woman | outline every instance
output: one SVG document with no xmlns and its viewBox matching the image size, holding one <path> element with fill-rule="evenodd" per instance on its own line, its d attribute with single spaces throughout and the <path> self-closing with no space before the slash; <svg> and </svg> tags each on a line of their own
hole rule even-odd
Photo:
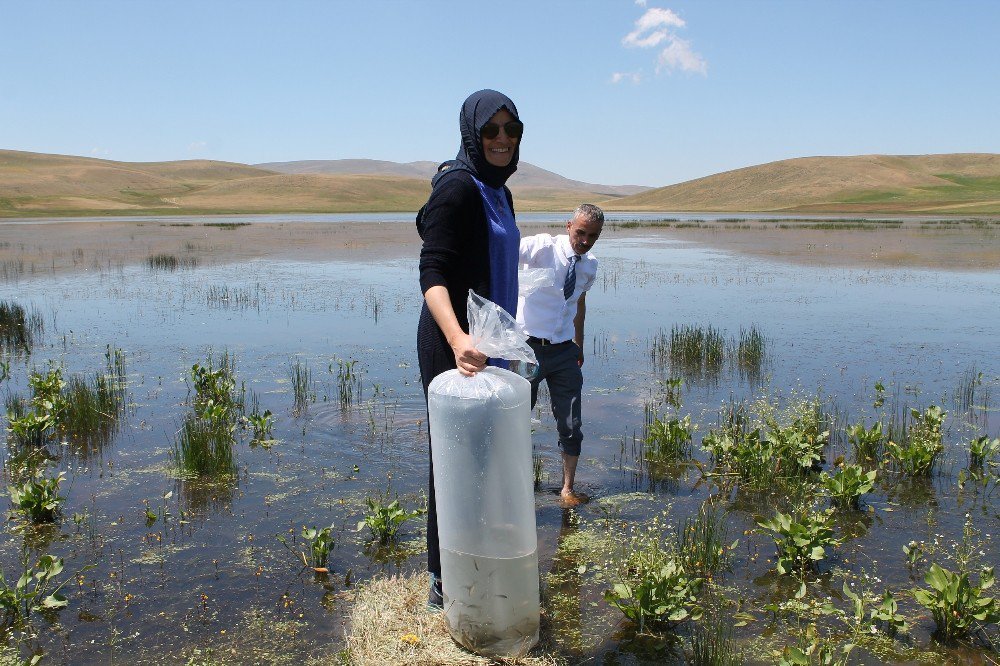
<svg viewBox="0 0 1000 666">
<path fill-rule="evenodd" d="M 475 348 L 468 333 L 466 302 L 469 288 L 491 300 L 515 315 L 517 295 L 517 264 L 520 235 L 514 220 L 512 196 L 504 184 L 516 170 L 523 127 L 513 102 L 502 93 L 484 89 L 469 96 L 460 112 L 461 147 L 455 160 L 443 163 L 432 181 L 432 193 L 415 221 L 423 243 L 420 258 L 420 284 L 425 300 L 418 325 L 417 350 L 425 398 L 432 378 L 454 367 L 467 376 L 484 369 L 488 359 Z M 442 608 L 440 559 L 432 461 L 429 478 L 427 548 L 431 586 L 427 605 Z"/>
</svg>

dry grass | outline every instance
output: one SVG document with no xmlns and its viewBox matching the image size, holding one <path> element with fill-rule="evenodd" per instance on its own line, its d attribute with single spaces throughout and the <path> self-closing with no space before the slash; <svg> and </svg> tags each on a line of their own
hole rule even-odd
<svg viewBox="0 0 1000 666">
<path fill-rule="evenodd" d="M 555 666 L 566 663 L 557 657 L 545 654 L 517 659 L 496 661 L 471 654 L 454 643 L 447 630 L 443 613 L 432 613 L 426 610 L 427 573 L 419 573 L 407 577 L 399 576 L 374 580 L 359 589 L 350 617 L 348 640 L 349 663 L 353 666 L 485 666 L 491 664 L 505 664 L 525 666 Z M 545 642 L 545 624 L 543 620 L 541 643 Z"/>
<path fill-rule="evenodd" d="M 1000 154 L 949 154 L 907 156 L 873 155 L 842 157 L 810 157 L 785 160 L 733 170 L 603 203 L 606 208 L 613 210 L 835 212 L 850 213 L 879 212 L 895 213 L 916 212 L 956 212 L 997 213 L 1000 206 L 994 203 L 1000 188 Z"/>
</svg>

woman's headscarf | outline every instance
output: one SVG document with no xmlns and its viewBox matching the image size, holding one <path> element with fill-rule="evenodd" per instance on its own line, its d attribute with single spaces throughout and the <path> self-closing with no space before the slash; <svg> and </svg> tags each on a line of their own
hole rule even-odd
<svg viewBox="0 0 1000 666">
<path fill-rule="evenodd" d="M 500 188 L 516 170 L 519 156 L 520 141 L 518 141 L 509 164 L 504 167 L 497 167 L 488 162 L 483 151 L 480 133 L 483 126 L 502 108 L 506 109 L 515 119 L 519 120 L 517 109 L 513 102 L 506 96 L 494 90 L 486 89 L 474 93 L 465 100 L 460 111 L 460 129 L 462 144 L 455 159 L 439 166 L 439 171 L 432 181 L 435 185 L 440 177 L 448 171 L 456 169 L 469 171 L 480 181 L 493 188 Z"/>
</svg>

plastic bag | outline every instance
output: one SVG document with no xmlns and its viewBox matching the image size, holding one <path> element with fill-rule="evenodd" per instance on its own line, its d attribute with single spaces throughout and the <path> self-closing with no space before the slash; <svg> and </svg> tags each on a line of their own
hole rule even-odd
<svg viewBox="0 0 1000 666">
<path fill-rule="evenodd" d="M 480 296 L 470 289 L 467 304 L 467 310 L 469 325 L 469 333 L 475 348 L 490 357 L 522 362 L 537 367 L 537 359 L 515 319 L 501 307 L 491 301 Z"/>
<path fill-rule="evenodd" d="M 526 297 L 539 288 L 553 286 L 555 282 L 555 270 L 551 268 L 531 268 L 518 270 L 519 296 Z"/>
</svg>

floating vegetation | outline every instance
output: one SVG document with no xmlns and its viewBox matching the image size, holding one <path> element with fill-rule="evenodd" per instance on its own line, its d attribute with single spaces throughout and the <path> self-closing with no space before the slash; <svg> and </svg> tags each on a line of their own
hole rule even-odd
<svg viewBox="0 0 1000 666">
<path fill-rule="evenodd" d="M 197 267 L 199 261 L 194 257 L 178 257 L 172 254 L 158 253 L 147 257 L 146 262 L 148 268 L 152 270 L 175 271 L 181 268 L 190 269 Z"/>
<path fill-rule="evenodd" d="M 33 309 L 29 312 L 21 305 L 15 302 L 3 300 L 0 304 L 0 352 L 7 354 L 29 353 L 44 330 L 44 324 L 41 314 Z"/>
</svg>

